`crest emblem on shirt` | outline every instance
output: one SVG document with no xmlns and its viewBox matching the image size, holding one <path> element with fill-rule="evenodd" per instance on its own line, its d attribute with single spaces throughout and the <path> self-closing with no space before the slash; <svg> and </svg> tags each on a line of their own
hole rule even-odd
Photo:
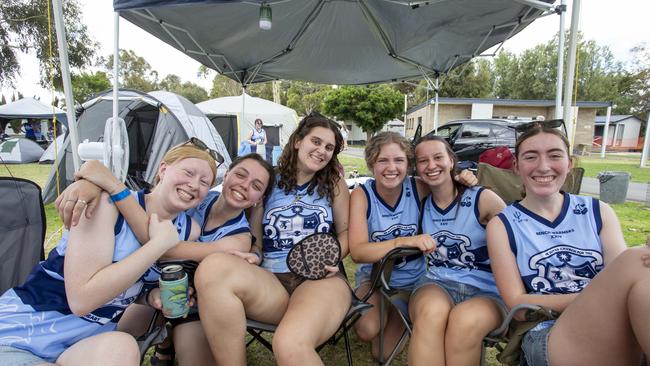
<svg viewBox="0 0 650 366">
<path fill-rule="evenodd" d="M 468 250 L 471 245 L 470 237 L 460 234 L 455 234 L 448 231 L 441 231 L 430 236 L 437 242 L 437 249 L 429 255 L 429 265 L 462 269 L 460 268 L 475 269 L 475 263 L 475 254 Z"/>
<path fill-rule="evenodd" d="M 567 245 L 559 245 L 532 256 L 529 261 L 529 267 L 538 273 L 529 279 L 529 285 L 535 291 L 541 293 L 549 293 L 553 292 L 568 293 L 576 293 L 582 291 L 587 284 L 592 280 L 603 266 L 603 261 L 602 254 L 593 250 L 580 249 Z"/>
<path fill-rule="evenodd" d="M 264 235 L 269 238 L 276 238 L 273 245 L 277 249 L 289 249 L 305 237 L 314 233 L 322 233 L 330 231 L 330 223 L 327 222 L 328 214 L 327 210 L 323 206 L 310 204 L 298 200 L 290 205 L 269 210 L 266 217 L 270 221 L 264 227 Z"/>
</svg>

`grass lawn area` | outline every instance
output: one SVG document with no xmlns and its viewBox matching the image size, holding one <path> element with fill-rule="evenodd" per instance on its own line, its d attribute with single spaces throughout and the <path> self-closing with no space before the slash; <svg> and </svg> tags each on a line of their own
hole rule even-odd
<svg viewBox="0 0 650 366">
<path fill-rule="evenodd" d="M 585 169 L 585 176 L 588 177 L 596 178 L 599 172 L 606 171 L 616 171 L 629 172 L 631 175 L 631 181 L 636 182 L 646 183 L 650 182 L 650 163 L 646 163 L 646 168 L 640 168 L 640 158 L 633 156 L 608 155 L 605 159 L 600 159 L 600 157 L 582 157 L 577 160 L 576 165 Z"/>
<path fill-rule="evenodd" d="M 650 208 L 640 203 L 629 203 L 612 205 L 619 218 L 626 241 L 629 246 L 633 246 L 643 244 L 650 233 Z M 10 165 L 0 166 L 0 176 L 14 176 L 33 180 L 43 188 L 52 165 L 26 164 L 24 165 Z M 58 243 L 61 233 L 61 223 L 52 203 L 45 206 L 47 219 L 46 253 Z M 262 366 L 275 364 L 272 353 L 256 342 L 247 349 L 248 364 Z M 349 332 L 355 365 L 374 365 L 371 359 L 369 345 L 359 341 L 353 331 Z M 327 365 L 343 365 L 347 364 L 343 339 L 333 347 L 326 346 L 321 353 Z M 369 174 L 364 159 L 345 156 L 341 156 L 340 160 L 347 173 L 356 168 L 360 174 Z M 500 365 L 495 359 L 496 352 L 493 348 L 487 351 L 487 365 Z M 351 281 L 355 265 L 348 256 L 345 261 L 348 274 Z M 405 351 L 392 363 L 396 365 L 407 365 Z M 618 163 L 619 159 L 611 163 L 608 159 L 607 163 L 601 163 L 608 168 L 600 170 L 617 170 L 610 167 Z M 599 159 L 589 158 L 585 164 L 593 167 Z M 635 163 L 622 161 L 626 166 L 633 167 Z M 648 181 L 650 181 L 650 170 L 644 170 L 648 175 Z M 596 175 L 599 168 L 595 167 Z M 149 364 L 148 360 L 145 365 Z"/>
</svg>

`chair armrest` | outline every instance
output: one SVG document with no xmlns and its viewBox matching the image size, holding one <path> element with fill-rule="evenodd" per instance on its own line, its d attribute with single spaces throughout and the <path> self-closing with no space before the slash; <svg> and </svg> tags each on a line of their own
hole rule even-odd
<svg viewBox="0 0 650 366">
<path fill-rule="evenodd" d="M 489 333 L 489 336 L 501 339 L 505 338 L 509 326 L 513 319 L 516 313 L 521 310 L 537 310 L 541 308 L 540 306 L 532 304 L 518 304 L 513 308 L 509 311 L 506 317 L 498 328 Z"/>
<path fill-rule="evenodd" d="M 365 302 L 374 292 L 374 290 L 380 287 L 387 291 L 390 291 L 389 283 L 395 261 L 397 259 L 414 255 L 423 254 L 418 248 L 403 247 L 399 247 L 391 250 L 378 262 L 374 263 L 371 273 L 371 285 L 369 291 L 361 300 Z"/>
</svg>

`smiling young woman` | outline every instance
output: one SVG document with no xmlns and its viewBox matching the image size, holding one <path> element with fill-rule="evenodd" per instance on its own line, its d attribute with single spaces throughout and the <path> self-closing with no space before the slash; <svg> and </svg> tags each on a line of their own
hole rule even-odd
<svg viewBox="0 0 650 366">
<path fill-rule="evenodd" d="M 519 304 L 536 304 L 562 313 L 558 319 L 541 322 L 525 334 L 521 346 L 525 360 L 530 366 L 549 365 L 641 365 L 643 353 L 650 353 L 650 312 L 650 270 L 649 266 L 650 249 L 646 246 L 626 250 L 619 222 L 612 208 L 594 198 L 569 194 L 559 191 L 572 165 L 569 153 L 569 142 L 560 131 L 539 124 L 533 127 L 519 137 L 516 146 L 514 169 L 524 182 L 525 198 L 509 206 L 488 224 L 488 248 L 499 291 L 508 306 L 513 307 Z"/>
</svg>

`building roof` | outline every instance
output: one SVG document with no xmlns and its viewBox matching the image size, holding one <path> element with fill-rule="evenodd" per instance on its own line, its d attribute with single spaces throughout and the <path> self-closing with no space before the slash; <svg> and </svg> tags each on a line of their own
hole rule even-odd
<svg viewBox="0 0 650 366">
<path fill-rule="evenodd" d="M 496 106 L 522 106 L 545 107 L 555 107 L 555 100 L 528 100 L 510 99 L 488 98 L 450 98 L 442 97 L 438 98 L 439 104 L 459 104 L 463 105 L 480 104 L 492 104 Z M 611 106 L 612 102 L 582 101 L 577 101 L 576 103 L 578 107 L 589 108 L 605 108 Z M 424 102 L 409 109 L 406 114 L 409 114 L 422 108 L 428 103 Z M 428 104 L 433 104 L 435 100 L 431 98 Z"/>
<path fill-rule="evenodd" d="M 642 121 L 637 117 L 633 115 L 611 115 L 610 118 L 610 124 L 615 124 L 621 122 L 630 118 L 638 119 L 640 123 Z M 595 123 L 595 125 L 604 125 L 606 116 L 596 116 Z"/>
</svg>

